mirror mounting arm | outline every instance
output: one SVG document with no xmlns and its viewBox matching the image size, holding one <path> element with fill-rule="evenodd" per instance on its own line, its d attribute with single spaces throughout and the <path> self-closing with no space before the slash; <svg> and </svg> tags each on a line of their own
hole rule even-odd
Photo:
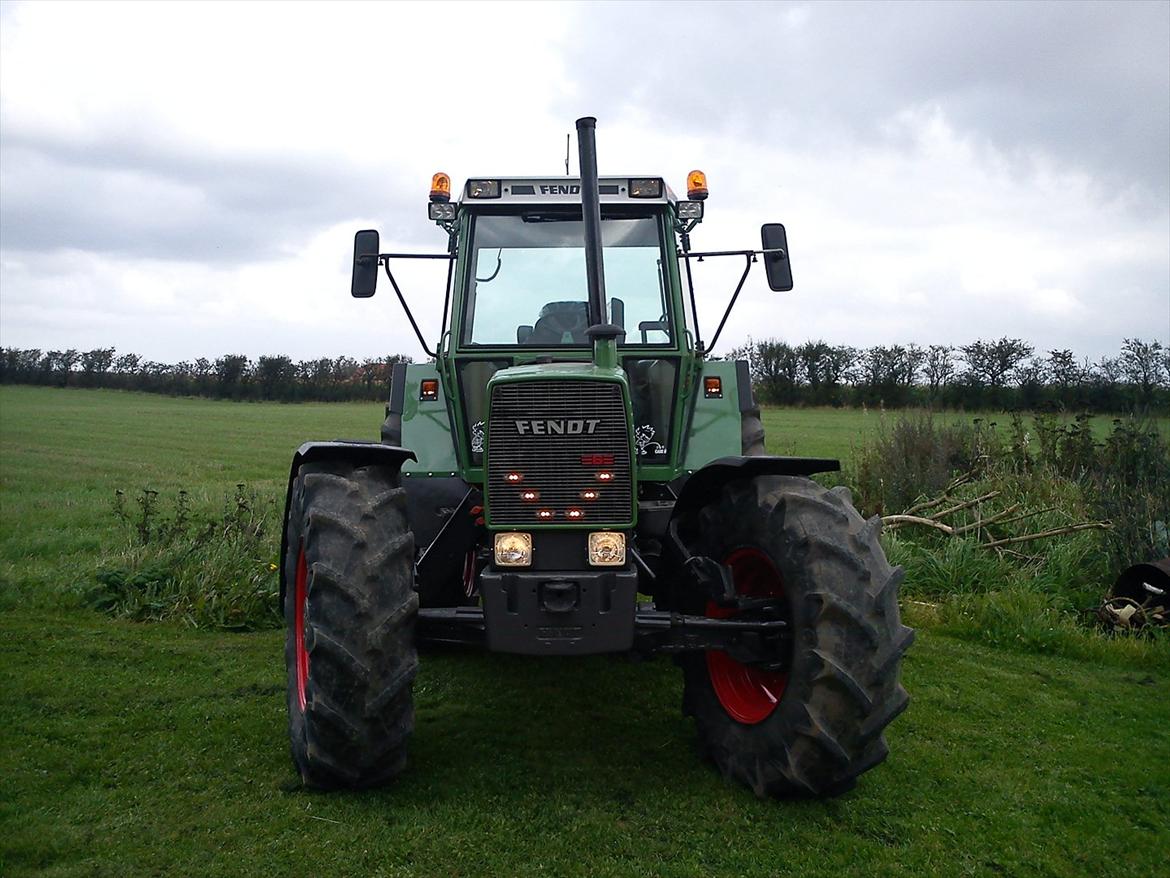
<svg viewBox="0 0 1170 878">
<path fill-rule="evenodd" d="M 729 252 L 717 252 L 702 254 L 711 256 L 720 255 L 743 255 L 745 259 L 745 267 L 729 303 L 707 350 L 708 354 L 714 349 L 726 322 L 744 285 L 753 264 L 756 260 L 755 251 L 731 251 Z"/>
<path fill-rule="evenodd" d="M 377 258 L 382 265 L 389 280 L 400 302 L 422 348 L 427 355 L 437 360 L 437 353 L 429 348 L 420 330 L 393 274 L 390 269 L 389 262 L 390 258 L 410 258 L 443 259 L 454 260 L 454 254 L 380 254 Z"/>
<path fill-rule="evenodd" d="M 448 251 L 450 256 L 444 294 L 444 300 L 440 330 L 440 339 L 435 350 L 440 350 L 442 346 L 442 340 L 446 325 L 452 293 L 452 284 L 453 272 L 457 250 L 457 240 L 454 234 L 450 234 L 448 245 Z"/>
<path fill-rule="evenodd" d="M 701 356 L 704 352 L 703 343 L 701 338 L 697 310 L 696 300 L 689 257 L 684 262 L 685 271 L 691 307 L 693 324 L 695 332 L 695 349 Z M 690 229 L 686 229 L 681 233 L 682 253 L 689 253 L 690 247 L 690 238 L 689 233 Z"/>
</svg>

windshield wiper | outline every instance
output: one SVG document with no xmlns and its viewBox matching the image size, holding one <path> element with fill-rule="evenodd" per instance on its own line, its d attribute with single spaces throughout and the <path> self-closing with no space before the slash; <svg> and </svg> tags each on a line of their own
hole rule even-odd
<svg viewBox="0 0 1170 878">
<path fill-rule="evenodd" d="M 502 263 L 502 248 L 498 248 L 497 253 L 497 265 L 493 273 L 488 278 L 482 278 L 476 277 L 475 280 L 478 283 L 487 283 L 495 279 L 498 275 L 501 269 Z"/>
</svg>

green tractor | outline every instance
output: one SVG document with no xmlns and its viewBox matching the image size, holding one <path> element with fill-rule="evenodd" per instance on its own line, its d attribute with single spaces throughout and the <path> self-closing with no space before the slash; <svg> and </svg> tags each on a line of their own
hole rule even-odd
<svg viewBox="0 0 1170 878">
<path fill-rule="evenodd" d="M 351 295 L 370 297 L 383 269 L 431 362 L 395 367 L 381 442 L 306 442 L 294 455 L 288 486 L 280 588 L 285 617 L 289 726 L 293 759 L 306 784 L 325 789 L 384 785 L 404 769 L 413 720 L 412 687 L 419 643 L 476 644 L 500 652 L 557 656 L 609 653 L 672 653 L 684 673 L 683 709 L 694 717 L 702 748 L 724 774 L 764 795 L 837 795 L 888 755 L 883 730 L 908 705 L 898 672 L 914 632 L 900 623 L 897 593 L 902 571 L 890 567 L 879 545 L 880 520 L 860 517 L 846 488 L 825 489 L 808 476 L 841 468 L 836 460 L 768 456 L 746 364 L 709 357 L 753 263 L 762 258 L 771 290 L 790 290 L 792 279 L 783 225 L 764 225 L 760 250 L 692 252 L 689 236 L 703 217 L 707 181 L 699 171 L 688 176 L 688 200 L 679 200 L 658 177 L 597 177 L 594 118 L 577 121 L 581 177 L 471 179 L 452 202 L 449 177 L 434 175 L 428 217 L 447 233 L 446 253 L 381 254 L 376 230 L 356 234 Z M 402 257 L 448 261 L 441 339 L 430 351 L 390 268 Z M 690 261 L 715 257 L 744 259 L 743 274 L 709 346 L 699 336 Z"/>
</svg>

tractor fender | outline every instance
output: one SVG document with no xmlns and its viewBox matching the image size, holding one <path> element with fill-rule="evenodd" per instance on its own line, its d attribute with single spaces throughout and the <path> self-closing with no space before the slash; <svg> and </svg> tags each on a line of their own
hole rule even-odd
<svg viewBox="0 0 1170 878">
<path fill-rule="evenodd" d="M 690 475 L 680 490 L 671 515 L 671 522 L 684 518 L 692 511 L 702 507 L 720 491 L 723 484 L 734 480 L 752 478 L 763 475 L 809 476 L 815 473 L 838 471 L 842 468 L 838 459 L 770 456 L 730 456 L 716 459 Z"/>
<path fill-rule="evenodd" d="M 299 470 L 304 464 L 328 461 L 348 463 L 355 466 L 376 465 L 399 467 L 407 460 L 418 460 L 412 450 L 375 442 L 348 440 L 304 442 L 294 454 L 286 488 L 286 497 L 282 526 L 280 558 L 284 559 L 287 549 L 288 511 L 292 496 L 293 485 Z M 281 563 L 280 592 L 281 607 L 283 605 L 285 590 L 284 565 Z"/>
</svg>

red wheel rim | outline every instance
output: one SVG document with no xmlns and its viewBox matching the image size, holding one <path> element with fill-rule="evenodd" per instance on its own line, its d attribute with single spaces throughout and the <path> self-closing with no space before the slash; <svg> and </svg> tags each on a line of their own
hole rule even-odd
<svg viewBox="0 0 1170 878">
<path fill-rule="evenodd" d="M 742 664 L 721 651 L 711 650 L 706 652 L 707 667 L 715 694 L 728 715 L 740 723 L 755 724 L 763 721 L 775 710 L 784 693 L 788 679 L 787 673 L 768 671 Z M 757 548 L 741 548 L 731 553 L 724 562 L 731 569 L 737 594 L 744 597 L 784 597 L 782 578 L 769 557 Z M 707 604 L 706 615 L 713 618 L 726 618 L 735 614 L 733 609 L 720 607 L 712 602 Z"/>
<path fill-rule="evenodd" d="M 299 549 L 295 580 L 295 596 L 294 629 L 297 695 L 299 707 L 302 712 L 306 709 L 306 688 L 309 671 L 309 658 L 304 636 L 307 599 L 307 564 L 303 544 Z"/>
</svg>

